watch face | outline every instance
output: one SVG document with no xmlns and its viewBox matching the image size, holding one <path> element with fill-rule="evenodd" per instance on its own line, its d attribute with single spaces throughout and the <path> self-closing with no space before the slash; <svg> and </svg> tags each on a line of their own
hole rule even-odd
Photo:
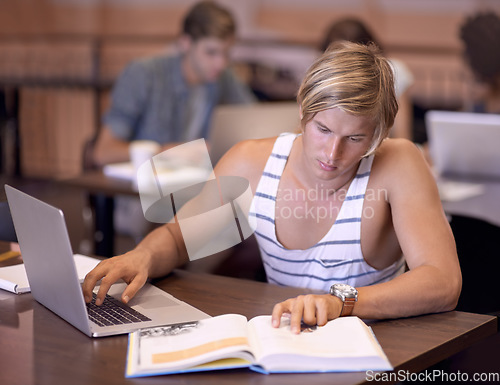
<svg viewBox="0 0 500 385">
<path fill-rule="evenodd" d="M 345 284 L 334 284 L 331 289 L 331 293 L 334 295 L 340 295 L 341 297 L 348 298 L 356 298 L 358 293 L 356 289 L 353 287 L 349 285 Z"/>
</svg>

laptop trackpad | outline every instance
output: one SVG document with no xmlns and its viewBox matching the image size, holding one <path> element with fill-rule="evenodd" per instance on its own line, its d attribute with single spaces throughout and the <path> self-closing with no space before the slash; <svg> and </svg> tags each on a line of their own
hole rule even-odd
<svg viewBox="0 0 500 385">
<path fill-rule="evenodd" d="M 160 309 L 166 307 L 171 307 L 180 305 L 182 302 L 176 299 L 169 294 L 149 284 L 145 284 L 139 291 L 128 303 L 129 306 L 134 307 L 139 306 L 144 309 Z M 112 285 L 109 291 L 109 294 L 116 298 L 120 298 L 127 285 L 124 283 L 117 283 Z"/>
<path fill-rule="evenodd" d="M 129 303 L 130 306 L 139 306 L 145 309 L 151 309 L 165 307 L 178 306 L 179 303 L 161 295 L 154 294 L 152 295 L 145 295 L 138 298 L 133 298 Z"/>
</svg>

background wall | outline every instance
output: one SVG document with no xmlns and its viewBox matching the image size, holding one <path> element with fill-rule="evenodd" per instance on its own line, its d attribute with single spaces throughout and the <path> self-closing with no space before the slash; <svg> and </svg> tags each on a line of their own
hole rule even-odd
<svg viewBox="0 0 500 385">
<path fill-rule="evenodd" d="M 31 137 L 37 126 L 46 127 L 44 136 L 66 131 L 79 133 L 77 140 L 71 142 L 72 149 L 65 148 L 64 167 L 51 168 L 43 175 L 61 177 L 78 173 L 81 168 L 82 144 L 94 134 L 99 125 L 99 118 L 106 105 L 108 91 L 117 75 L 131 59 L 167 50 L 175 39 L 184 13 L 196 1 L 190 0 L 0 0 L 0 84 L 10 107 L 6 114 L 10 116 L 21 116 L 18 123 L 22 137 Z M 458 109 L 467 103 L 471 77 L 462 61 L 459 28 L 467 16 L 479 11 L 490 10 L 500 12 L 500 1 L 493 0 L 218 0 L 233 11 L 240 28 L 234 56 L 240 75 L 256 86 L 273 83 L 272 91 L 263 89 L 269 99 L 291 99 L 303 73 L 317 54 L 317 47 L 327 27 L 333 20 L 346 16 L 358 16 L 370 26 L 389 55 L 404 60 L 416 78 L 410 94 L 416 106 L 423 109 L 436 108 Z M 40 171 L 29 165 L 30 159 L 21 159 L 25 172 L 39 175 Z M 21 155 L 43 150 L 29 145 L 34 141 L 25 140 L 27 148 Z M 57 111 L 61 116 L 55 118 L 46 111 Z M 62 98 L 57 96 L 58 89 L 64 94 Z M 41 152 L 40 159 L 48 155 Z"/>
<path fill-rule="evenodd" d="M 332 19 L 347 14 L 355 14 L 365 19 L 388 45 L 435 46 L 458 46 L 455 34 L 456 27 L 464 15 L 483 9 L 500 9 L 500 4 L 495 0 L 292 0 L 218 0 L 233 11 L 238 21 L 242 38 L 269 37 L 298 42 L 315 43 L 320 37 L 325 27 Z M 6 36 L 19 35 L 61 34 L 136 35 L 148 36 L 155 35 L 173 36 L 177 33 L 180 20 L 186 9 L 193 4 L 195 0 L 1 0 L 0 5 L 0 35 Z"/>
</svg>

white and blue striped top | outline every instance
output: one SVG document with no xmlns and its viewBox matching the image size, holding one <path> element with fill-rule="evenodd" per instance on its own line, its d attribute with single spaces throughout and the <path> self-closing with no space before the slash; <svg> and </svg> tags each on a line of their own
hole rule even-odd
<svg viewBox="0 0 500 385">
<path fill-rule="evenodd" d="M 251 206 L 250 215 L 256 217 L 257 227 L 255 233 L 269 282 L 281 285 L 310 288 L 328 291 L 333 283 L 344 283 L 357 287 L 365 286 L 387 281 L 402 273 L 405 266 L 403 257 L 387 268 L 378 270 L 368 265 L 363 258 L 360 239 L 363 204 L 373 159 L 373 155 L 361 161 L 356 175 L 350 185 L 344 201 L 339 211 L 335 222 L 326 235 L 315 245 L 305 250 L 287 249 L 277 239 L 275 225 L 275 217 L 276 199 L 279 183 L 294 141 L 297 135 L 286 133 L 278 137 L 266 165 Z"/>
</svg>

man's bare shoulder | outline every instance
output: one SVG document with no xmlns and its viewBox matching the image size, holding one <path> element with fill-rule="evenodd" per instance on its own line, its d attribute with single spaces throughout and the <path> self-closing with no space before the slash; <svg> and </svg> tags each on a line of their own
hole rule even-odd
<svg viewBox="0 0 500 385">
<path fill-rule="evenodd" d="M 386 139 L 376 152 L 372 172 L 379 185 L 396 189 L 406 189 L 418 186 L 431 185 L 436 184 L 430 169 L 421 150 L 412 142 L 406 139 L 401 139 Z"/>
<path fill-rule="evenodd" d="M 275 143 L 276 137 L 270 138 L 251 140 L 246 140 L 238 143 L 231 148 L 219 161 L 215 170 L 217 176 L 227 175 L 236 176 L 241 176 L 247 178 L 255 187 L 258 182 Z"/>
<path fill-rule="evenodd" d="M 408 165 L 413 164 L 417 166 L 426 166 L 426 162 L 421 150 L 414 143 L 409 140 L 400 138 L 385 139 L 377 150 L 375 156 L 378 167 L 384 166 L 382 167 L 389 169 L 400 170 L 402 165 Z M 402 164 L 398 162 L 403 162 Z"/>
</svg>

